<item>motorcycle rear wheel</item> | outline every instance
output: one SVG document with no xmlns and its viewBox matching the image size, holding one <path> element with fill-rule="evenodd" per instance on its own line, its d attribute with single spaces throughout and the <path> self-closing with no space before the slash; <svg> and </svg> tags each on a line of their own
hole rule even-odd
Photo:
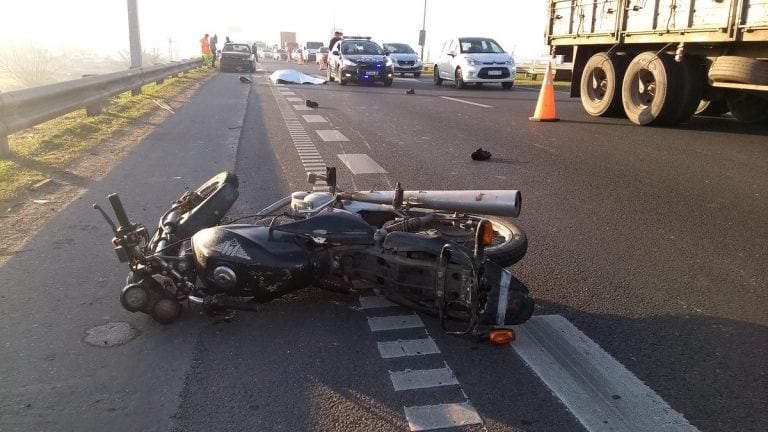
<svg viewBox="0 0 768 432">
<path fill-rule="evenodd" d="M 213 177 L 196 189 L 196 192 L 203 200 L 193 208 L 180 216 L 176 232 L 177 237 L 182 239 L 190 237 L 198 231 L 218 224 L 237 199 L 239 194 L 238 189 L 239 183 L 238 178 L 233 172 L 223 172 Z"/>
<path fill-rule="evenodd" d="M 528 242 L 525 233 L 516 225 L 503 219 L 487 216 L 470 214 L 461 216 L 461 219 L 471 221 L 471 223 L 457 224 L 452 220 L 453 216 L 448 214 L 435 212 L 434 215 L 441 215 L 441 218 L 432 221 L 425 226 L 424 230 L 435 229 L 444 238 L 473 249 L 475 241 L 475 228 L 481 219 L 485 219 L 491 222 L 494 230 L 494 238 L 493 245 L 485 248 L 484 253 L 488 259 L 503 267 L 508 267 L 520 261 L 526 255 Z"/>
</svg>

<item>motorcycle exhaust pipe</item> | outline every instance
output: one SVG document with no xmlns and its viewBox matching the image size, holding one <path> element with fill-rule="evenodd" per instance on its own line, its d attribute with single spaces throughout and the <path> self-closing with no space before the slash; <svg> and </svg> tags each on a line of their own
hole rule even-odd
<svg viewBox="0 0 768 432">
<path fill-rule="evenodd" d="M 470 190 L 452 191 L 403 191 L 403 203 L 418 208 L 425 208 L 437 210 L 473 213 L 506 217 L 518 217 L 521 210 L 521 194 L 519 190 Z M 342 198 L 352 200 L 378 204 L 392 204 L 395 198 L 395 191 L 362 191 L 342 194 Z"/>
</svg>

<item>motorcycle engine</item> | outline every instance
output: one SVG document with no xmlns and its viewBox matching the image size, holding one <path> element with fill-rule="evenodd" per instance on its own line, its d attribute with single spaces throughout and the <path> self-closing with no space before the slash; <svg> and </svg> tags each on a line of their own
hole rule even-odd
<svg viewBox="0 0 768 432">
<path fill-rule="evenodd" d="M 294 192 L 291 197 L 291 209 L 294 215 L 298 215 L 311 212 L 322 205 L 327 203 L 333 199 L 333 195 L 329 192 L 314 192 L 310 193 L 306 192 Z"/>
</svg>

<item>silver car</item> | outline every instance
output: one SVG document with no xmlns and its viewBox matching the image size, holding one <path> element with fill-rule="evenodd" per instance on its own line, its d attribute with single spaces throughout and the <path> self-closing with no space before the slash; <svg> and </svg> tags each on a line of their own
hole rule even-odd
<svg viewBox="0 0 768 432">
<path fill-rule="evenodd" d="M 444 80 L 454 81 L 456 88 L 464 88 L 467 83 L 475 83 L 480 85 L 486 83 L 500 83 L 504 89 L 511 89 L 515 81 L 516 67 L 513 57 L 509 54 L 493 39 L 484 37 L 460 37 L 445 41 L 435 66 L 434 75 L 434 85 L 441 85 Z"/>
<path fill-rule="evenodd" d="M 394 65 L 394 72 L 399 73 L 401 77 L 406 73 L 412 74 L 416 78 L 421 77 L 422 63 L 418 55 L 408 44 L 400 43 L 385 43 L 383 46 L 385 50 L 389 52 Z"/>
</svg>

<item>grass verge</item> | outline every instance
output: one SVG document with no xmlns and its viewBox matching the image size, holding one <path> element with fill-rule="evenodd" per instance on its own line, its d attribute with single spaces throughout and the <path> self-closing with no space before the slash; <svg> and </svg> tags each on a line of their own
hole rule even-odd
<svg viewBox="0 0 768 432">
<path fill-rule="evenodd" d="M 163 84 L 149 84 L 143 87 L 141 95 L 133 97 L 128 92 L 115 97 L 104 104 L 102 114 L 94 117 L 87 117 L 84 109 L 76 111 L 9 136 L 10 157 L 0 160 L 0 204 L 6 203 L 16 198 L 25 190 L 37 182 L 48 177 L 48 173 L 63 169 L 90 149 L 106 141 L 116 133 L 129 126 L 135 121 L 160 108 L 158 102 L 169 101 L 196 82 L 208 76 L 213 70 L 209 68 L 198 68 L 185 73 L 177 78 L 166 79 Z"/>
</svg>

